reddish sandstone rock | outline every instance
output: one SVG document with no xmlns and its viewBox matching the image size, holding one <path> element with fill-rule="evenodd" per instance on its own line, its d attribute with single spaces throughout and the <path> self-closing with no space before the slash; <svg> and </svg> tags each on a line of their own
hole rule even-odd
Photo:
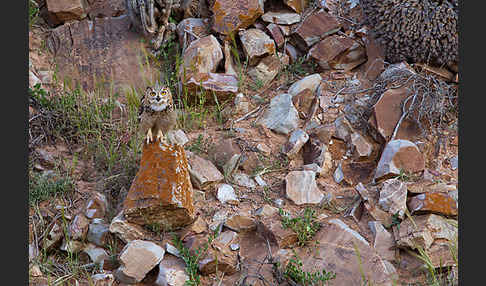
<svg viewBox="0 0 486 286">
<path fill-rule="evenodd" d="M 436 213 L 448 216 L 454 216 L 458 214 L 457 201 L 453 198 L 452 194 L 443 192 L 436 192 L 432 193 L 423 193 L 408 199 L 407 204 L 409 209 L 412 214 L 417 213 L 429 212 Z"/>
<path fill-rule="evenodd" d="M 301 50 L 306 51 L 310 48 L 316 43 L 327 36 L 337 32 L 340 28 L 339 22 L 332 16 L 323 10 L 322 10 L 307 17 L 295 30 L 293 34 L 294 41 Z"/>
<path fill-rule="evenodd" d="M 239 29 L 245 29 L 254 23 L 256 19 L 260 17 L 264 12 L 263 0 L 238 0 L 234 1 L 230 0 L 215 0 L 211 8 L 213 13 L 212 20 L 212 29 L 216 32 L 224 35 L 228 35 Z"/>
<path fill-rule="evenodd" d="M 86 17 L 86 13 L 88 5 L 85 0 L 72 0 L 68 1 L 62 0 L 46 0 L 47 7 L 48 11 L 52 13 L 62 22 L 73 20 L 80 20 Z"/>
<path fill-rule="evenodd" d="M 398 139 L 388 142 L 388 143 L 383 151 L 376 170 L 375 177 L 374 175 L 375 180 L 379 180 L 383 178 L 391 177 L 399 175 L 403 171 L 406 173 L 415 173 L 421 171 L 425 168 L 425 160 L 423 155 L 415 144 L 407 140 Z"/>
<path fill-rule="evenodd" d="M 139 171 L 133 181 L 124 203 L 123 210 L 127 221 L 143 225 L 152 224 L 159 224 L 164 230 L 179 228 L 189 224 L 194 220 L 193 191 L 189 175 L 187 159 L 183 147 L 175 145 L 171 146 L 156 142 L 148 145 L 144 145 Z"/>
<path fill-rule="evenodd" d="M 256 65 L 260 60 L 262 58 L 266 56 L 275 54 L 276 49 L 275 46 L 275 42 L 264 32 L 258 29 L 253 28 L 239 32 L 239 36 L 242 43 L 244 52 L 248 57 L 250 65 Z"/>
<path fill-rule="evenodd" d="M 201 38 L 190 43 L 184 53 L 183 60 L 183 65 L 180 71 L 181 78 L 188 78 L 192 75 L 205 74 L 211 72 L 215 72 L 218 65 L 223 58 L 223 52 L 221 46 L 217 40 L 212 34 Z"/>
<path fill-rule="evenodd" d="M 287 248 L 295 244 L 298 240 L 297 234 L 290 229 L 285 229 L 282 225 L 282 218 L 278 213 L 270 217 L 264 217 L 259 220 L 257 224 L 257 230 L 263 237 L 268 239 L 269 242 L 275 244 L 280 248 Z"/>
<path fill-rule="evenodd" d="M 305 7 L 307 7 L 308 3 L 308 0 L 284 0 L 284 2 L 287 6 L 291 8 L 296 12 L 298 13 L 302 13 Z"/>
<path fill-rule="evenodd" d="M 209 19 L 192 18 L 188 18 L 183 20 L 178 24 L 176 29 L 180 45 L 185 50 L 191 43 L 197 39 L 195 36 L 201 38 L 209 35 Z"/>
<path fill-rule="evenodd" d="M 336 35 L 332 35 L 325 38 L 310 49 L 309 56 L 315 60 L 323 69 L 350 70 L 362 63 L 366 61 L 366 55 L 365 48 L 356 41 L 347 37 Z"/>
</svg>

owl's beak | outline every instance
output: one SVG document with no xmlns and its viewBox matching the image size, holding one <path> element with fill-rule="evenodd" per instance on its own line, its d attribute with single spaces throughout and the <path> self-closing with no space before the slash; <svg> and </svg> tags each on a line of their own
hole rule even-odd
<svg viewBox="0 0 486 286">
<path fill-rule="evenodd" d="M 162 97 L 158 96 L 156 98 L 157 102 L 160 102 L 161 98 Z"/>
</svg>

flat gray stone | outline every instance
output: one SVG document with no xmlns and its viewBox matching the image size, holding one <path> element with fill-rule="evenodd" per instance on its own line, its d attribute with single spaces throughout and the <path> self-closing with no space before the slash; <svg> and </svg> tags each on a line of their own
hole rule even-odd
<svg viewBox="0 0 486 286">
<path fill-rule="evenodd" d="M 292 95 L 284 93 L 273 97 L 271 101 L 269 106 L 261 118 L 258 122 L 259 125 L 262 125 L 278 133 L 287 135 L 298 127 L 299 120 L 298 113 L 292 102 Z"/>
</svg>

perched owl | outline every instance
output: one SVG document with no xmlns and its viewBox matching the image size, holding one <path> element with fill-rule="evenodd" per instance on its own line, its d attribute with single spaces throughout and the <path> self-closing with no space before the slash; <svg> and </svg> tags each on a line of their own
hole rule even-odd
<svg viewBox="0 0 486 286">
<path fill-rule="evenodd" d="M 172 95 L 170 90 L 168 87 L 160 86 L 158 82 L 157 82 L 154 87 L 147 87 L 146 91 L 141 100 L 139 115 L 139 131 L 145 135 L 147 144 L 153 141 L 153 136 L 155 135 L 157 139 L 166 143 L 165 136 L 169 130 L 173 129 L 176 124 L 177 115 L 174 109 Z"/>
</svg>

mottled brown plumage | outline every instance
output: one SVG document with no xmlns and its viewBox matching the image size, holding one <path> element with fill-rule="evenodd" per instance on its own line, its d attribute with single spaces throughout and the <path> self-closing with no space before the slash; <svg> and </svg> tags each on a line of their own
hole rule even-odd
<svg viewBox="0 0 486 286">
<path fill-rule="evenodd" d="M 141 101 L 139 116 L 139 129 L 146 137 L 147 144 L 153 141 L 153 136 L 155 133 L 156 140 L 165 141 L 165 136 L 167 132 L 175 127 L 177 118 L 176 113 L 174 109 L 172 95 L 169 88 L 161 86 L 157 83 L 154 87 L 147 87 L 145 94 Z"/>
</svg>

